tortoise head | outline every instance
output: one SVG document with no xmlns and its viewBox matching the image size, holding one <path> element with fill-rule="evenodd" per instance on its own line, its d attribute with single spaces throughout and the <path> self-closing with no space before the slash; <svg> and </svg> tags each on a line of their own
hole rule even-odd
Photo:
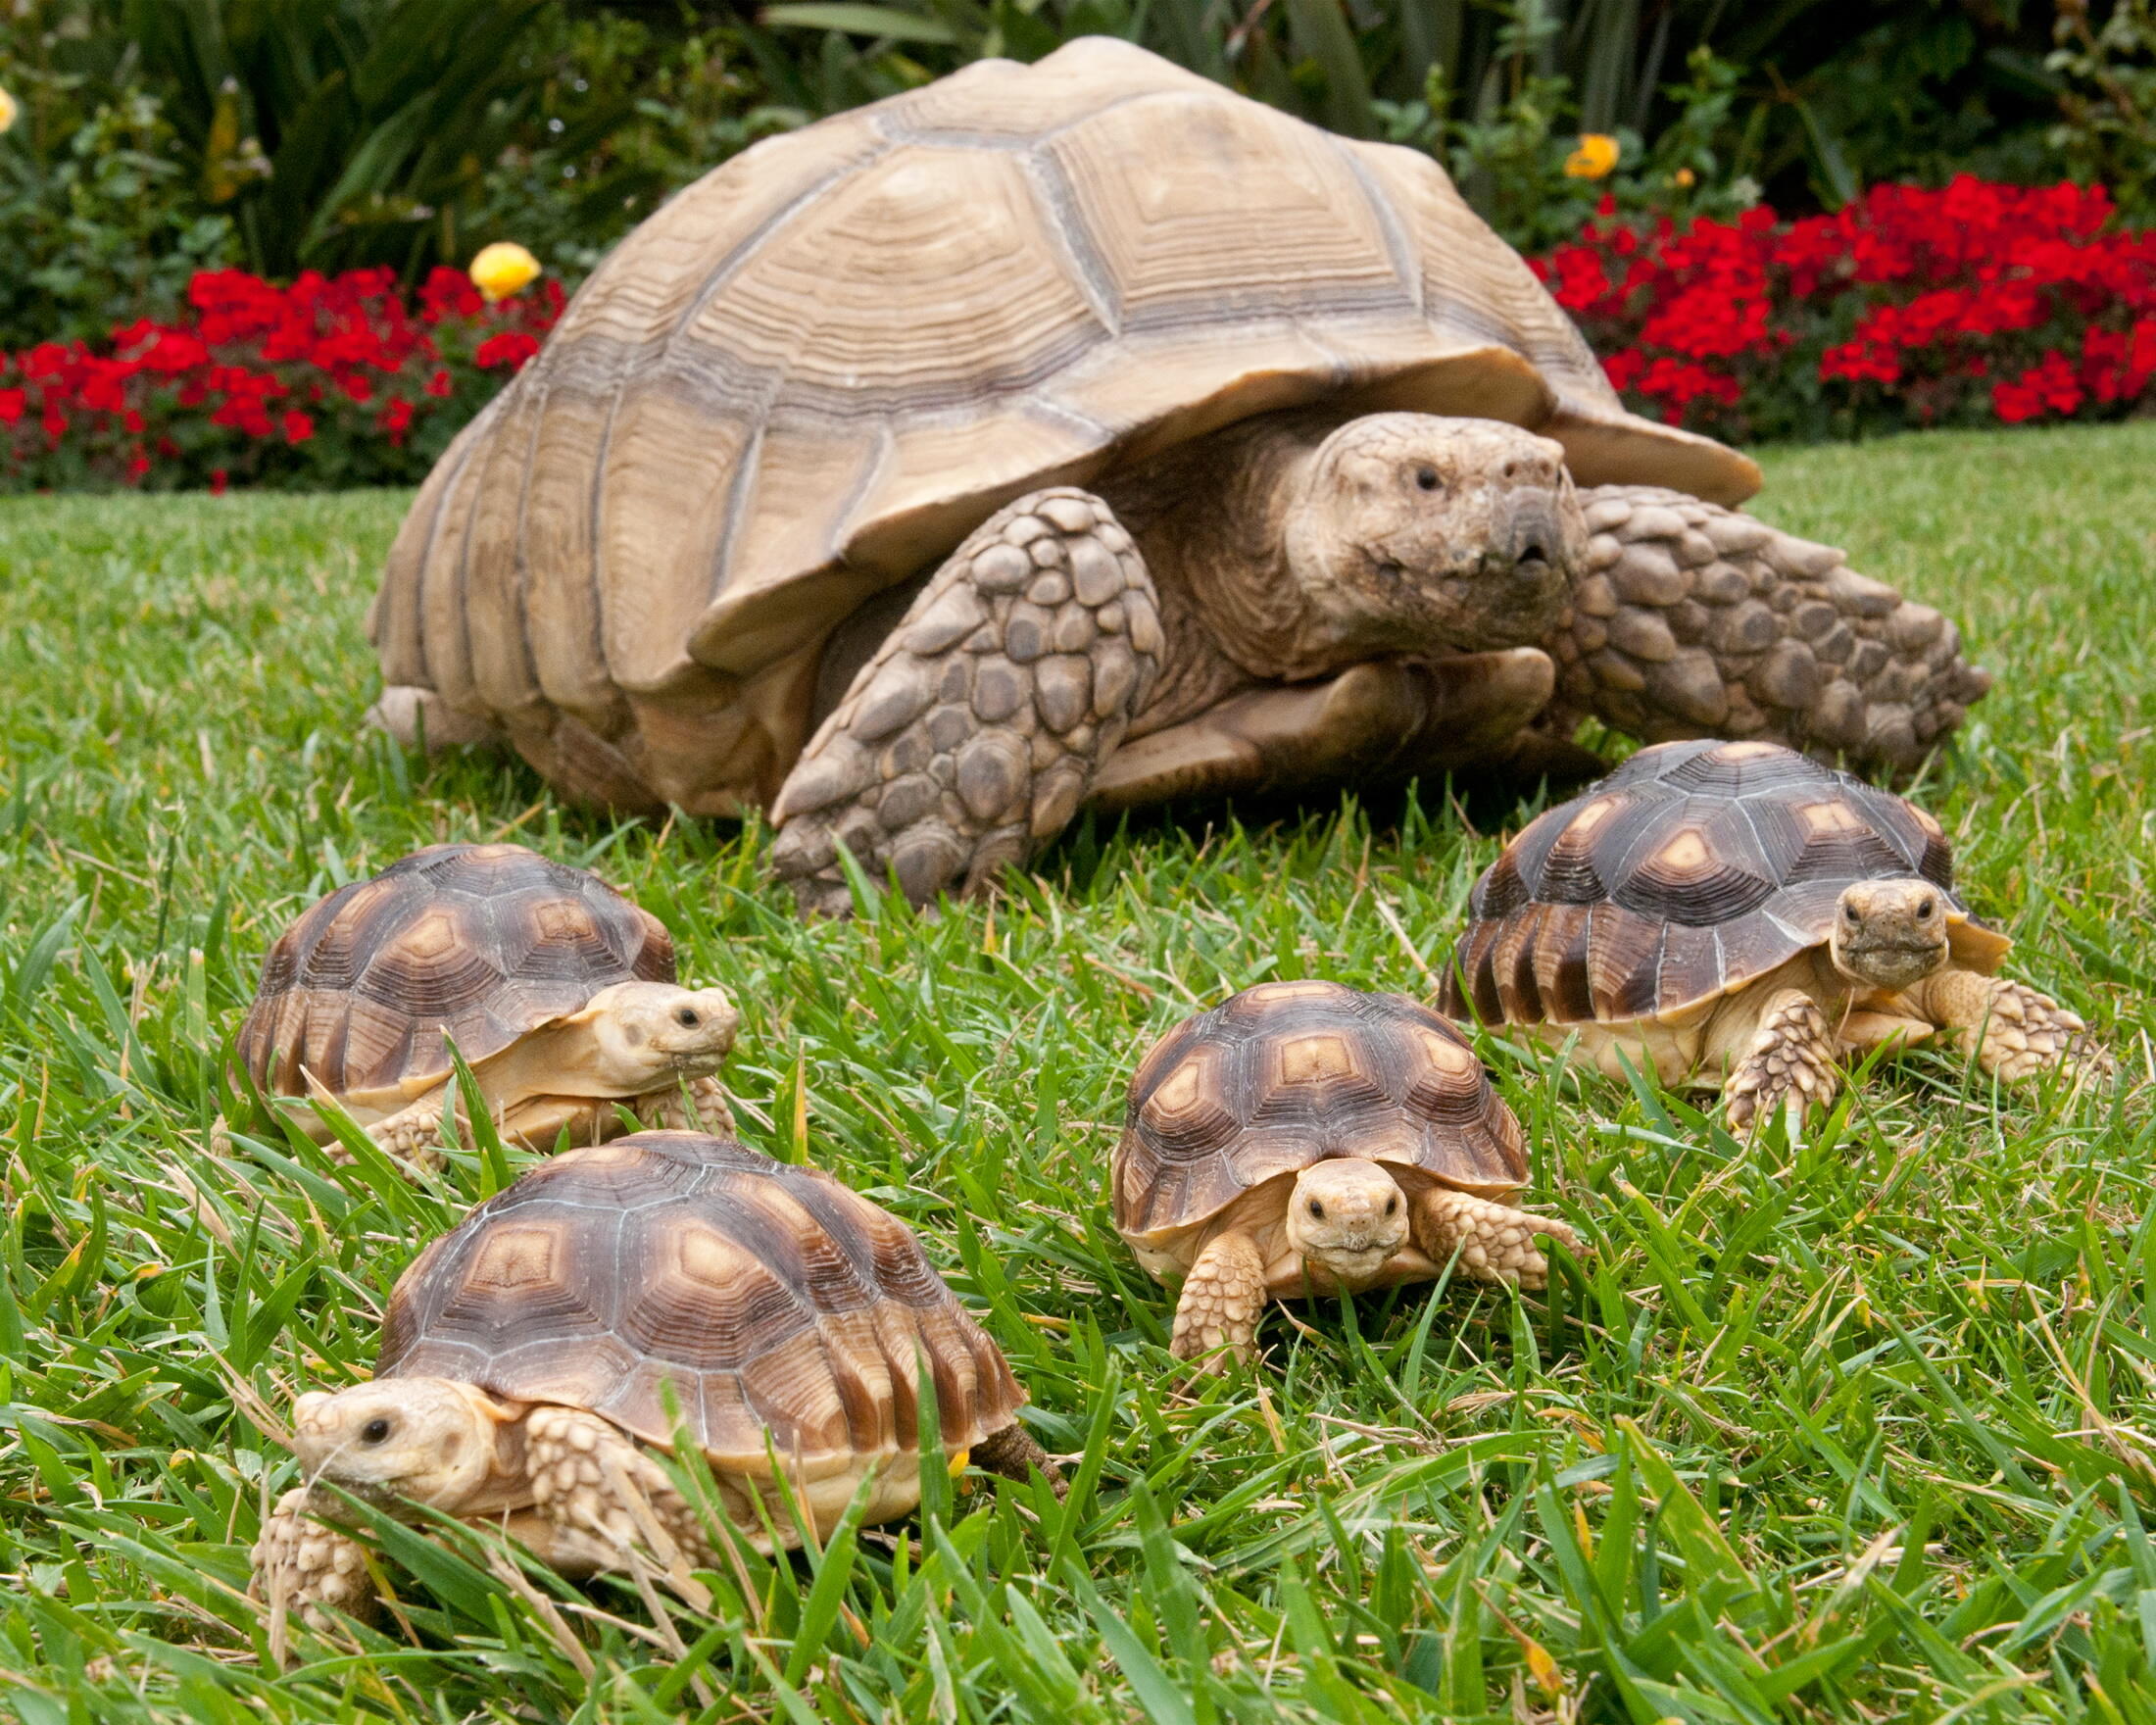
<svg viewBox="0 0 2156 1725">
<path fill-rule="evenodd" d="M 1830 951 L 1837 969 L 1861 982 L 1891 991 L 1906 988 L 1937 970 L 1949 957 L 1947 905 L 1944 894 L 1932 881 L 1905 878 L 1854 881 L 1840 895 L 1830 938 Z"/>
<path fill-rule="evenodd" d="M 1492 650 L 1539 643 L 1553 626 L 1585 553 L 1587 529 L 1558 443 L 1499 421 L 1388 412 L 1349 420 L 1320 443 L 1296 478 L 1285 526 L 1289 568 L 1310 606 L 1345 646 L 1372 654 Z"/>
<path fill-rule="evenodd" d="M 1330 1158 L 1311 1164 L 1300 1172 L 1291 1193 L 1286 1227 L 1289 1242 L 1306 1260 L 1323 1266 L 1348 1287 L 1373 1275 L 1408 1242 L 1409 1226 L 1407 1199 L 1392 1175 L 1379 1162 L 1356 1158 Z"/>
<path fill-rule="evenodd" d="M 619 1084 L 623 1094 L 638 1094 L 680 1076 L 693 1077 L 715 1073 L 733 1045 L 741 1016 L 725 991 L 714 988 L 693 990 L 662 983 L 635 981 L 615 984 L 598 992 L 572 1021 L 588 1025 L 594 1038 L 598 1071 L 610 1081 Z"/>
<path fill-rule="evenodd" d="M 308 1480 L 325 1479 L 372 1503 L 408 1499 L 455 1513 L 478 1499 L 496 1472 L 499 1429 L 514 1416 L 474 1386 L 443 1378 L 416 1376 L 370 1381 L 335 1393 L 314 1392 L 299 1397 L 294 1408 L 294 1450 Z"/>
</svg>

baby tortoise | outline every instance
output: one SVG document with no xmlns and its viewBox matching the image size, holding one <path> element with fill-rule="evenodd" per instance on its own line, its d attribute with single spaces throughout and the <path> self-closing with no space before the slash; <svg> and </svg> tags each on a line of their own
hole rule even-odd
<svg viewBox="0 0 2156 1725">
<path fill-rule="evenodd" d="M 2032 987 L 1993 975 L 2011 942 L 1975 918 L 1953 889 L 1950 850 L 1937 820 L 1917 806 L 1775 744 L 1674 742 L 1642 751 L 1579 798 L 1546 812 L 1516 836 L 1474 887 L 1472 914 L 1446 968 L 1443 1010 L 1554 1045 L 1577 1036 L 1586 1055 L 1611 1075 L 1650 1067 L 1667 1083 L 1722 1087 L 1730 1124 L 1742 1130 L 1779 1108 L 1797 1117 L 1835 1095 L 1839 1055 L 1949 1033 L 1974 1037 L 1983 1069 L 2012 1082 L 2056 1066 L 2106 1067 L 2081 1018 Z"/>
<path fill-rule="evenodd" d="M 469 1521 L 499 1524 L 565 1575 L 632 1567 L 632 1552 L 695 1596 L 686 1573 L 714 1559 L 703 1519 L 651 1452 L 670 1450 L 669 1387 L 687 1437 L 707 1456 L 724 1515 L 757 1550 L 798 1545 L 802 1534 L 780 1499 L 772 1457 L 819 1540 L 830 1535 L 862 1481 L 875 1476 L 866 1520 L 900 1517 L 919 1503 L 919 1380 L 932 1378 L 943 1450 L 933 1465 L 1057 1476 L 1015 1413 L 1026 1398 L 997 1347 L 950 1292 L 903 1222 L 826 1175 L 705 1134 L 649 1131 L 543 1160 L 432 1245 L 401 1277 L 390 1299 L 374 1380 L 297 1400 L 294 1446 L 307 1482 L 282 1496 L 254 1552 L 256 1596 L 270 1602 L 278 1645 L 286 1615 L 330 1606 L 365 1619 L 378 1603 L 360 1544 L 315 1518 L 338 1507 L 311 1485 L 323 1479 L 393 1512 L 414 1502 Z"/>
<path fill-rule="evenodd" d="M 1534 1237 L 1544 1234 L 1576 1251 L 1581 1242 L 1567 1223 L 1512 1208 L 1506 1201 L 1527 1181 L 1523 1134 L 1467 1044 L 1440 1015 L 1401 995 L 1364 993 L 1329 981 L 1260 984 L 1173 1028 L 1146 1055 L 1129 1086 L 1127 1124 L 1111 1164 L 1114 1222 L 1142 1265 L 1164 1283 L 1182 1282 L 1170 1346 L 1175 1356 L 1225 1365 L 1222 1350 L 1248 1359 L 1265 1300 L 1357 1292 L 1438 1277 L 1457 1256 L 1458 1272 L 1479 1280 L 1544 1287 L 1549 1267 Z"/>
<path fill-rule="evenodd" d="M 677 987 L 672 943 L 663 925 L 594 876 L 512 844 L 446 844 L 417 851 L 368 880 L 348 884 L 311 908 L 273 944 L 237 1044 L 240 1058 L 264 1096 L 281 1100 L 308 1135 L 326 1145 L 334 1138 L 311 1103 L 333 1099 L 394 1158 L 422 1166 L 438 1161 L 444 1102 L 454 1084 L 451 1045 L 467 1062 L 502 1134 L 544 1150 L 565 1126 L 576 1143 L 618 1135 L 617 1102 L 648 1126 L 710 1125 L 730 1131 L 732 1119 L 715 1072 L 734 1041 L 740 1015 L 723 990 Z"/>
</svg>

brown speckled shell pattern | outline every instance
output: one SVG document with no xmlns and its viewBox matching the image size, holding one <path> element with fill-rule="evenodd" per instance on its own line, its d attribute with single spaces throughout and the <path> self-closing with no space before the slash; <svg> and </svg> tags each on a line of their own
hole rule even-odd
<svg viewBox="0 0 2156 1725">
<path fill-rule="evenodd" d="M 1950 850 L 1936 820 L 1913 805 L 1786 748 L 1760 742 L 1693 741 L 1645 748 L 1578 798 L 1544 813 L 1513 839 L 1473 889 L 1470 921 L 1446 965 L 1442 1010 L 1463 1021 L 1472 1012 L 1488 1023 L 1616 1023 L 1677 1011 L 1755 980 L 1828 939 L 1841 891 L 1856 880 L 1922 877 L 1942 889 L 1952 917 L 1969 914 L 1953 893 Z"/>
<path fill-rule="evenodd" d="M 475 1210 L 408 1268 L 392 1294 L 376 1376 L 447 1376 L 504 1398 L 589 1409 L 653 1444 L 672 1442 L 661 1385 L 670 1382 L 687 1430 L 716 1464 L 764 1471 L 766 1436 L 782 1460 L 798 1457 L 807 1475 L 916 1449 L 919 1361 L 931 1373 L 946 1449 L 963 1449 L 1009 1425 L 1025 1397 L 995 1345 L 957 1302 L 902 1221 L 816 1169 L 784 1164 L 732 1141 L 687 1132 L 644 1132 L 546 1159 Z"/>
<path fill-rule="evenodd" d="M 1404 995 L 1364 993 L 1328 981 L 1260 984 L 1175 1027 L 1150 1050 L 1130 1083 L 1126 1128 L 1113 1158 L 1114 1222 L 1127 1237 L 1145 1237 L 1202 1224 L 1250 1189 L 1327 1158 L 1353 1157 L 1421 1168 L 1445 1183 L 1490 1196 L 1519 1188 L 1528 1175 L 1522 1132 L 1467 1043 L 1446 1019 Z"/>
<path fill-rule="evenodd" d="M 551 1018 L 578 1010 L 599 990 L 620 981 L 675 981 L 672 942 L 663 925 L 591 874 L 551 862 L 518 845 L 439 845 L 416 852 L 372 878 L 342 887 L 305 912 L 270 949 L 255 1002 L 240 1032 L 237 1051 L 255 1081 L 269 1095 L 305 1096 L 302 1066 L 333 1095 L 364 1094 L 449 1072 L 449 1039 L 468 1062 L 486 1059 Z"/>
</svg>

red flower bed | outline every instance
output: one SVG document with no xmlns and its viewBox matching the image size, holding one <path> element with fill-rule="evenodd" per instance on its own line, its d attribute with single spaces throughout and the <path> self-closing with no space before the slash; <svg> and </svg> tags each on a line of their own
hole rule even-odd
<svg viewBox="0 0 2156 1725">
<path fill-rule="evenodd" d="M 188 285 L 189 317 L 170 325 L 145 320 L 114 329 L 105 354 L 81 344 L 46 343 L 0 359 L 0 489 L 110 484 L 224 487 L 229 483 L 321 486 L 417 481 L 459 428 L 533 352 L 562 310 L 563 290 L 554 280 L 490 307 L 465 274 L 437 268 L 409 306 L 389 270 L 374 269 L 326 277 L 310 271 L 285 288 L 236 271 L 199 272 Z"/>
<path fill-rule="evenodd" d="M 2121 230 L 2102 187 L 2017 187 L 1962 177 L 1939 190 L 1882 185 L 1838 214 L 1787 222 L 1758 209 L 1736 221 L 1628 227 L 1605 214 L 1533 266 L 1587 333 L 1619 390 L 1642 412 L 1737 440 L 1845 435 L 1923 424 L 2010 422 L 2123 413 L 2143 400 L 2156 373 L 2156 233 Z M 456 432 L 533 352 L 562 310 L 556 281 L 489 307 L 466 275 L 437 268 L 409 305 L 386 270 L 305 275 L 285 288 L 234 271 L 199 273 L 189 286 L 190 315 L 172 325 L 141 321 L 113 330 L 108 352 L 51 343 L 0 358 L 0 490 L 104 484 L 320 486 L 417 482 Z"/>
<path fill-rule="evenodd" d="M 2121 230 L 2103 187 L 2002 185 L 1961 176 L 1940 190 L 1881 185 L 1838 214 L 1785 222 L 1758 209 L 1732 222 L 1697 221 L 1680 231 L 1667 221 L 1643 232 L 1603 218 L 1534 265 L 1602 356 L 1610 378 L 1640 412 L 1733 438 L 1840 435 L 1905 426 L 2083 417 L 2135 404 L 2156 374 L 2156 233 Z"/>
</svg>

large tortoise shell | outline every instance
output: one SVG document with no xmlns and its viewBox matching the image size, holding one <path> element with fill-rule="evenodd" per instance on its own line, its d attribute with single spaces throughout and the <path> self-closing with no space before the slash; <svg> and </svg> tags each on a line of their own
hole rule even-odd
<svg viewBox="0 0 2156 1725">
<path fill-rule="evenodd" d="M 818 1170 L 781 1163 L 732 1141 L 687 1132 L 644 1132 L 546 1159 L 473 1211 L 410 1266 L 391 1295 L 376 1376 L 446 1376 L 507 1399 L 588 1408 L 651 1443 L 673 1441 L 662 1387 L 669 1384 L 688 1432 L 718 1466 L 761 1473 L 770 1447 L 811 1478 L 918 1448 L 918 1386 L 924 1365 L 932 1381 L 946 1449 L 961 1450 L 1009 1425 L 1025 1397 L 998 1350 L 928 1262 L 914 1235 L 897 1218 Z"/>
<path fill-rule="evenodd" d="M 1974 919 L 1953 890 L 1950 849 L 1937 820 L 1917 806 L 1786 748 L 1763 742 L 1687 741 L 1645 748 L 1578 798 L 1545 812 L 1515 837 L 1473 888 L 1470 921 L 1447 962 L 1441 1006 L 1452 1017 L 1495 1023 L 1618 1023 L 1677 1013 L 1756 980 L 1828 939 L 1841 891 L 1858 880 L 1909 877 L 1934 882 L 1944 897 L 1956 958 L 1989 970 L 2006 949 L 2006 940 Z"/>
<path fill-rule="evenodd" d="M 1564 313 L 1424 152 L 1333 136 L 1120 41 L 1089 37 L 1029 66 L 990 59 L 929 85 L 759 143 L 681 192 L 626 238 L 579 291 L 542 351 L 444 453 L 394 543 L 369 627 L 388 682 L 435 688 L 453 709 L 493 717 L 547 776 L 589 797 L 727 815 L 768 803 L 806 738 L 819 644 L 866 597 L 926 570 L 1005 502 L 1046 483 L 1080 483 L 1248 416 L 1318 401 L 1506 419 L 1560 440 L 1581 484 L 1644 481 L 1734 504 L 1759 485 L 1756 466 L 1721 444 L 1631 416 Z"/>
<path fill-rule="evenodd" d="M 450 1071 L 449 1043 L 468 1061 L 482 1060 L 553 1018 L 579 1010 L 598 990 L 626 980 L 675 981 L 671 939 L 662 923 L 589 873 L 552 862 L 520 846 L 447 844 L 419 850 L 369 879 L 343 886 L 302 914 L 272 946 L 237 1044 L 240 1058 L 266 1094 L 311 1095 L 308 1075 L 331 1094 L 346 1098 L 437 1079 Z"/>
<path fill-rule="evenodd" d="M 1330 1157 L 1362 1158 L 1423 1170 L 1443 1183 L 1493 1197 L 1519 1188 L 1528 1175 L 1522 1133 L 1468 1044 L 1445 1018 L 1403 995 L 1366 993 L 1328 981 L 1260 984 L 1169 1030 L 1147 1054 L 1130 1083 L 1126 1126 L 1114 1156 L 1111 1180 L 1115 1224 L 1127 1239 L 1151 1241 L 1202 1225 L 1251 1189 Z"/>
</svg>

